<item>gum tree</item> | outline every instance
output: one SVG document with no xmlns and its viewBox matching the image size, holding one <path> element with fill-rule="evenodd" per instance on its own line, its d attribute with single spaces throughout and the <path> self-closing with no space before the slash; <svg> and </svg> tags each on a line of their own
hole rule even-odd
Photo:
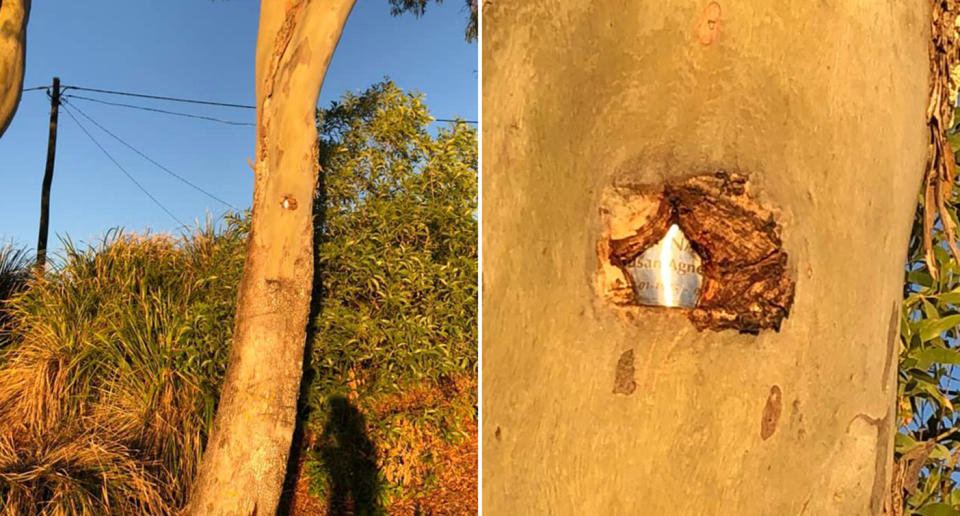
<svg viewBox="0 0 960 516">
<path fill-rule="evenodd" d="M 325 73 L 355 0 L 263 0 L 261 4 L 256 59 L 257 138 L 255 159 L 251 165 L 255 175 L 251 225 L 243 276 L 239 288 L 235 330 L 229 363 L 214 423 L 187 512 L 194 515 L 273 514 L 278 506 L 294 429 L 314 271 L 314 197 L 319 174 L 316 119 L 317 100 Z M 394 15 L 409 11 L 418 16 L 424 13 L 428 1 L 391 0 Z M 476 26 L 476 10 L 471 11 L 470 25 Z"/>
</svg>

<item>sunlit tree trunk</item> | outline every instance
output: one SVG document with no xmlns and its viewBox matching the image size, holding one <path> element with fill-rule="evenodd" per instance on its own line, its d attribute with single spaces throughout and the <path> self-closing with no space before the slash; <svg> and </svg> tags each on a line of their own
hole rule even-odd
<svg viewBox="0 0 960 516">
<path fill-rule="evenodd" d="M 318 177 L 317 136 L 315 121 L 318 94 L 328 65 L 354 0 L 263 0 L 261 7 L 256 62 L 257 136 L 252 226 L 239 293 L 237 318 L 229 364 L 215 420 L 187 511 L 196 516 L 274 514 L 279 500 L 294 428 L 313 277 L 313 198 Z"/>
<path fill-rule="evenodd" d="M 739 1 L 594 2 L 589 0 L 541 0 L 524 2 L 484 2 L 483 23 L 483 507 L 489 514 L 879 515 L 888 491 L 894 434 L 899 311 L 908 239 L 927 153 L 926 115 L 930 7 L 926 1 L 872 2 L 841 0 L 815 2 Z M 615 184 L 656 185 L 718 170 L 744 174 L 758 202 L 775 212 L 796 290 L 792 310 L 779 331 L 761 330 L 759 335 L 695 329 L 682 309 L 638 308 L 634 318 L 623 317 L 595 290 L 603 192 Z"/>
<path fill-rule="evenodd" d="M 25 65 L 26 29 L 32 0 L 0 0 L 0 138 L 4 134 L 16 111 L 21 97 Z"/>
</svg>

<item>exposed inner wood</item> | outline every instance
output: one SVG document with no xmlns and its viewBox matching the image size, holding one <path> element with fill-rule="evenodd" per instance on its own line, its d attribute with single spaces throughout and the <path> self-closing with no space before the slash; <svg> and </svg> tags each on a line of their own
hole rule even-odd
<svg viewBox="0 0 960 516">
<path fill-rule="evenodd" d="M 679 226 L 703 261 L 703 285 L 696 307 L 688 311 L 689 318 L 699 330 L 735 329 L 744 333 L 756 333 L 764 329 L 779 330 L 782 320 L 788 315 L 794 294 L 794 283 L 787 271 L 788 255 L 781 248 L 780 228 L 771 213 L 752 201 L 746 193 L 746 176 L 719 171 L 713 174 L 696 176 L 677 183 L 665 185 L 659 197 L 657 211 L 629 236 L 608 239 L 609 263 L 619 268 L 627 282 L 633 281 L 625 265 L 662 239 L 673 223 Z M 638 304 L 634 295 L 629 303 Z"/>
</svg>

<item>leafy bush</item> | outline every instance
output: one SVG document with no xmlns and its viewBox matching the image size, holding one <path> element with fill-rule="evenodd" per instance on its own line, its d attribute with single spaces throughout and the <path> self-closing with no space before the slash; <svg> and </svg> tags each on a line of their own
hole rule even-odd
<svg viewBox="0 0 960 516">
<path fill-rule="evenodd" d="M 430 132 L 430 118 L 420 96 L 403 92 L 391 82 L 383 82 L 358 95 L 349 94 L 322 114 L 320 157 L 325 173 L 319 189 L 317 221 L 317 273 L 322 307 L 313 324 L 313 379 L 306 399 L 312 432 L 320 437 L 307 455 L 315 492 L 326 495 L 333 480 L 328 465 L 332 447 L 340 446 L 331 437 L 331 413 L 338 410 L 330 401 L 344 397 L 369 416 L 369 431 L 378 448 L 379 478 L 371 480 L 382 484 L 381 497 L 385 503 L 404 494 L 403 486 L 429 488 L 422 481 L 431 474 L 430 449 L 415 447 L 428 437 L 443 436 L 449 441 L 464 438 L 463 424 L 476 417 L 477 301 L 477 158 L 476 131 L 462 122 Z M 424 389 L 451 394 L 418 403 L 396 397 L 400 393 Z M 453 392 L 449 387 L 473 378 L 473 386 Z"/>
<path fill-rule="evenodd" d="M 430 119 L 422 100 L 385 81 L 360 95 L 348 95 L 322 114 L 320 162 L 325 170 L 317 208 L 317 305 L 320 308 L 311 324 L 312 358 L 304 386 L 304 420 L 310 446 L 304 466 L 316 493 L 327 495 L 331 503 L 351 503 L 355 508 L 364 497 L 374 513 L 406 492 L 428 493 L 437 474 L 432 451 L 423 442 L 458 443 L 476 426 L 476 326 L 477 223 L 476 218 L 476 132 L 463 123 L 429 132 Z M 112 233 L 97 246 L 81 251 L 67 241 L 63 258 L 44 274 L 31 277 L 6 306 L 10 310 L 8 345 L 0 348 L 0 514 L 172 514 L 185 504 L 214 412 L 229 349 L 249 221 L 245 216 L 230 216 L 219 231 L 211 223 L 179 238 Z M 347 486 L 349 500 L 333 500 Z"/>
<path fill-rule="evenodd" d="M 907 514 L 936 514 L 960 516 L 960 424 L 960 412 L 956 409 L 960 399 L 960 297 L 960 266 L 950 252 L 942 224 L 938 219 L 932 230 L 934 258 L 939 270 L 939 276 L 935 281 L 924 260 L 923 198 L 921 197 L 909 246 L 901 324 L 901 339 L 898 396 L 898 421 L 900 428 L 895 441 L 896 468 L 901 472 L 903 485 L 894 487 L 895 492 L 906 489 L 903 505 Z M 946 207 L 956 224 L 958 196 L 956 186 Z M 949 138 L 954 151 L 960 149 L 960 134 L 954 126 Z"/>
</svg>

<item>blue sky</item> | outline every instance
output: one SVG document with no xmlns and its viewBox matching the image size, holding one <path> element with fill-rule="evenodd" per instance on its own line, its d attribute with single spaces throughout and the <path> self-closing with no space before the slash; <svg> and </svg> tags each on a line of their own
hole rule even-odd
<svg viewBox="0 0 960 516">
<path fill-rule="evenodd" d="M 54 75 L 61 77 L 62 84 L 242 104 L 254 104 L 254 56 L 259 2 L 252 0 L 183 0 L 147 1 L 86 0 L 82 2 L 34 2 L 29 23 L 25 88 L 49 84 Z M 461 1 L 429 6 L 424 18 L 390 16 L 388 0 L 358 0 L 327 74 L 319 102 L 323 107 L 346 91 L 362 90 L 387 75 L 402 88 L 423 92 L 434 117 L 477 120 L 477 45 L 462 40 L 467 16 Z M 161 164 L 235 206 L 248 207 L 252 194 L 252 175 L 246 161 L 254 152 L 254 127 L 221 124 L 75 100 L 73 104 L 121 138 Z M 61 248 L 58 236 L 68 235 L 76 242 L 94 242 L 113 226 L 135 231 L 169 232 L 179 225 L 151 201 L 83 134 L 71 118 L 61 110 L 51 205 L 50 250 Z M 0 143 L 0 240 L 32 248 L 36 245 L 41 183 L 46 156 L 49 101 L 44 91 L 25 92 L 18 113 Z M 179 219 L 189 224 L 210 214 L 219 215 L 227 208 L 169 176 L 79 116 L 100 144 Z M 170 103 L 81 92 L 67 92 L 107 100 L 247 122 L 254 120 L 254 111 Z"/>
</svg>

